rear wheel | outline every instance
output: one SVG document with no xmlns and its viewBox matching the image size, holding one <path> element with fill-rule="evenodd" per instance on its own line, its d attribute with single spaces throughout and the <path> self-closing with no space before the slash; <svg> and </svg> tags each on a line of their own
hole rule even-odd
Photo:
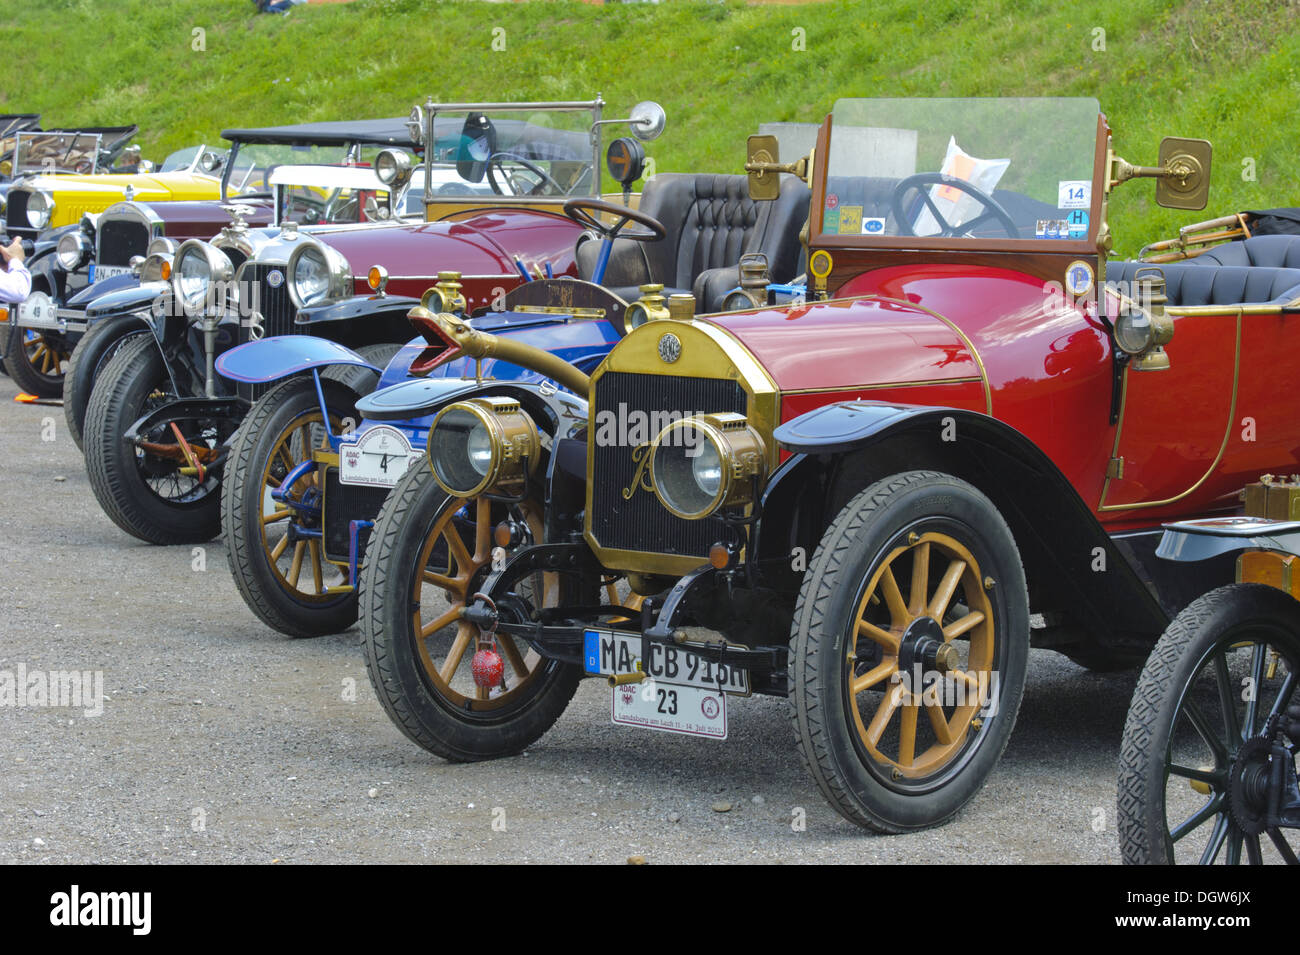
<svg viewBox="0 0 1300 955">
<path fill-rule="evenodd" d="M 62 393 L 65 367 L 70 357 L 69 347 L 63 335 L 11 326 L 5 351 L 4 364 L 7 372 L 24 392 L 43 398 L 58 398 Z"/>
<path fill-rule="evenodd" d="M 1259 584 L 1235 584 L 1209 592 L 1186 607 L 1163 634 L 1144 667 L 1129 710 L 1122 743 L 1118 790 L 1118 827 L 1123 861 L 1132 864 L 1296 862 L 1294 833 L 1266 825 L 1270 770 L 1268 720 L 1283 714 L 1297 702 L 1297 672 L 1300 668 L 1300 604 L 1282 591 Z"/>
<path fill-rule="evenodd" d="M 441 489 L 426 466 L 411 467 L 389 495 L 379 514 L 362 574 L 361 619 L 368 672 L 380 702 L 399 729 L 420 746 L 453 761 L 475 761 L 517 753 L 535 741 L 559 718 L 575 691 L 582 672 L 577 665 L 541 657 L 525 643 L 498 633 L 496 644 L 505 663 L 504 684 L 490 691 L 476 685 L 470 667 L 479 633 L 460 615 L 491 568 L 491 527 L 508 516 L 527 529 L 526 539 L 541 541 L 542 519 L 541 503 L 531 500 L 509 506 L 482 498 L 470 500 L 453 499 Z M 535 574 L 517 589 L 516 618 L 540 606 L 557 605 L 561 585 L 554 574 Z"/>
<path fill-rule="evenodd" d="M 86 412 L 96 379 L 102 370 L 125 342 L 137 335 L 150 333 L 136 317 L 122 316 L 103 320 L 92 325 L 77 343 L 67 364 L 63 387 L 63 399 L 64 415 L 68 430 L 79 450 L 84 448 L 83 432 Z"/>
<path fill-rule="evenodd" d="M 1027 668 L 1029 623 L 1025 580 L 1012 534 L 992 504 L 977 489 L 949 475 L 911 471 L 875 483 L 849 502 L 826 530 L 804 578 L 796 607 L 790 656 L 791 715 L 805 760 L 823 795 L 846 819 L 888 833 L 919 829 L 945 822 L 978 792 L 1008 743 L 1020 703 Z"/>
<path fill-rule="evenodd" d="M 147 542 L 161 544 L 194 543 L 210 540 L 220 532 L 219 478 L 205 469 L 214 460 L 223 437 L 218 423 L 187 420 L 162 424 L 143 436 L 140 448 L 123 440 L 128 428 L 143 415 L 174 398 L 161 353 L 152 336 L 139 336 L 124 344 L 103 370 L 92 392 L 85 419 L 84 452 L 91 488 L 106 514 L 127 533 Z"/>
</svg>

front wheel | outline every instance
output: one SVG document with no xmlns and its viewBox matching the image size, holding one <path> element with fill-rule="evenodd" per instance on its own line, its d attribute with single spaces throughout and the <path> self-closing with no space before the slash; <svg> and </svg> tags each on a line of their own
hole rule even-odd
<svg viewBox="0 0 1300 955">
<path fill-rule="evenodd" d="M 791 717 L 804 758 L 821 792 L 839 813 L 860 825 L 889 833 L 918 829 L 944 823 L 978 792 L 1009 741 L 1021 700 L 1028 660 L 1029 618 L 1025 580 L 1014 539 L 992 503 L 974 487 L 949 475 L 919 471 L 899 474 L 872 484 L 849 502 L 825 531 L 802 583 L 794 617 L 790 656 Z"/>
<path fill-rule="evenodd" d="M 1234 584 L 1209 592 L 1186 607 L 1162 635 L 1143 669 L 1129 709 L 1122 743 L 1118 789 L 1118 826 L 1123 862 L 1130 864 L 1297 862 L 1292 841 L 1283 829 L 1268 826 L 1267 807 L 1273 784 L 1270 738 L 1277 732 L 1274 724 L 1295 704 L 1300 654 L 1300 604 L 1282 591 L 1261 584 Z"/>
<path fill-rule="evenodd" d="M 55 332 L 43 332 L 11 325 L 4 354 L 4 366 L 9 375 L 24 392 L 46 399 L 58 398 L 62 393 L 65 367 L 70 357 L 69 347 L 62 335 Z"/>
<path fill-rule="evenodd" d="M 101 372 L 123 344 L 134 336 L 152 333 L 136 316 L 113 316 L 95 323 L 78 341 L 67 364 L 63 387 L 63 408 L 68 431 L 79 450 L 84 450 L 84 429 L 86 412 L 95 382 Z"/>
<path fill-rule="evenodd" d="M 84 433 L 84 455 L 91 487 L 104 512 L 124 531 L 146 542 L 159 544 L 200 543 L 215 537 L 220 531 L 219 477 L 205 468 L 216 460 L 225 423 L 187 420 L 161 424 L 142 437 L 138 447 L 123 440 L 128 428 L 140 417 L 172 399 L 170 381 L 154 336 L 142 334 L 124 344 L 102 372 L 93 389 L 87 409 Z"/>
<path fill-rule="evenodd" d="M 491 568 L 491 528 L 507 518 L 526 530 L 522 544 L 542 539 L 541 503 L 533 500 L 510 506 L 483 498 L 464 500 L 451 497 L 438 486 L 427 465 L 410 468 L 386 498 L 371 536 L 362 575 L 361 622 L 368 673 L 381 704 L 399 729 L 417 744 L 451 761 L 474 761 L 515 754 L 534 742 L 559 718 L 574 693 L 581 674 L 579 666 L 541 657 L 527 645 L 499 632 L 495 640 L 505 664 L 503 684 L 488 690 L 476 684 L 471 671 L 479 631 L 460 616 Z M 556 574 L 535 574 L 517 590 L 514 613 L 522 616 L 541 606 L 557 604 L 561 585 Z"/>
</svg>

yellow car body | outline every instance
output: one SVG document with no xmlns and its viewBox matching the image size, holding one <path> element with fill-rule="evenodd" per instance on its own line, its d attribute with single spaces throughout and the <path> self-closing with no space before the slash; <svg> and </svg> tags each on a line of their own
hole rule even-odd
<svg viewBox="0 0 1300 955">
<path fill-rule="evenodd" d="M 6 227 L 10 234 L 32 237 L 47 229 L 73 224 L 79 221 L 84 213 L 99 213 L 115 203 L 131 199 L 143 201 L 209 200 L 220 198 L 220 176 L 194 171 L 144 173 L 64 174 L 29 176 L 11 186 L 7 196 Z M 33 211 L 34 207 L 39 208 L 43 203 L 48 210 L 47 217 Z"/>
</svg>

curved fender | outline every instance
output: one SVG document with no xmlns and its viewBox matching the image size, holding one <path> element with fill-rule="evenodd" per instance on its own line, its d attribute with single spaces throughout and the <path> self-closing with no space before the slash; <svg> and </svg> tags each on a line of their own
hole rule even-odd
<svg viewBox="0 0 1300 955">
<path fill-rule="evenodd" d="M 878 447 L 880 472 L 862 476 L 862 487 L 887 474 L 915 468 L 943 470 L 974 485 L 989 497 L 1013 530 L 1030 583 L 1055 606 L 1081 611 L 1095 626 L 1156 636 L 1168 625 L 1170 614 L 1057 466 L 1022 433 L 995 418 L 961 409 L 852 400 L 825 406 L 781 424 L 773 433 L 782 447 L 794 453 L 774 474 L 763 495 L 763 513 L 777 518 L 768 541 L 757 546 L 761 556 L 787 556 L 779 551 L 790 532 L 801 494 L 811 481 L 832 480 L 835 466 L 854 452 Z M 852 459 L 870 469 L 875 452 Z"/>
<path fill-rule="evenodd" d="M 559 389 L 549 380 L 538 382 L 480 382 L 474 379 L 448 378 L 428 378 L 410 380 L 373 392 L 357 401 L 357 409 L 367 421 L 410 421 L 430 417 L 447 404 L 479 395 L 507 395 L 516 399 L 531 413 L 539 425 L 544 417 L 550 425 L 548 431 L 561 437 L 569 437 L 586 427 L 588 407 L 585 399 Z"/>
<path fill-rule="evenodd" d="M 379 375 L 382 371 L 351 349 L 327 339 L 303 335 L 273 336 L 240 345 L 217 357 L 216 369 L 224 377 L 245 383 L 266 383 L 318 367 L 333 365 L 355 365 L 369 368 Z"/>
<path fill-rule="evenodd" d="M 96 321 L 113 315 L 138 312 L 150 312 L 154 302 L 170 290 L 169 283 L 160 281 L 156 282 L 142 283 L 132 276 L 118 276 L 87 287 L 69 300 L 68 307 L 78 307 L 84 305 L 88 321 Z"/>
</svg>

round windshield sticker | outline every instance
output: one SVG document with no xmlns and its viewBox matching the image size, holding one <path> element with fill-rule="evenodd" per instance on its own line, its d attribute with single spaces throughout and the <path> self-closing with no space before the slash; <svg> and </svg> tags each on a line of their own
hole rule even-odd
<svg viewBox="0 0 1300 955">
<path fill-rule="evenodd" d="M 1069 212 L 1066 218 L 1069 239 L 1081 239 L 1086 237 L 1089 224 L 1089 213 L 1081 209 L 1074 209 Z"/>
<path fill-rule="evenodd" d="M 1068 265 L 1065 277 L 1065 288 L 1073 297 L 1078 298 L 1085 296 L 1092 290 L 1095 278 L 1093 268 L 1086 262 L 1079 260 Z"/>
<path fill-rule="evenodd" d="M 829 193 L 826 198 L 826 208 L 832 210 L 837 208 L 839 204 L 839 200 L 837 194 Z"/>
<path fill-rule="evenodd" d="M 284 276 L 282 272 L 278 270 L 271 270 L 267 276 L 267 283 L 270 288 L 277 289 L 284 283 Z"/>
</svg>

